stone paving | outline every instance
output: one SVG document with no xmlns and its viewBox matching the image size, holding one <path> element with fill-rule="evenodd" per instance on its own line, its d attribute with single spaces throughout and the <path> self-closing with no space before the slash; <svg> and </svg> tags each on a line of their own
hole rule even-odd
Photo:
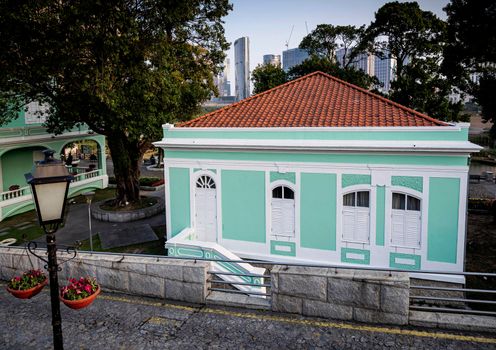
<svg viewBox="0 0 496 350">
<path fill-rule="evenodd" d="M 66 349 L 309 349 L 496 349 L 495 334 L 454 333 L 422 329 L 373 326 L 300 317 L 261 311 L 242 311 L 230 308 L 201 307 L 192 305 L 164 304 L 161 300 L 106 293 L 102 293 L 90 307 L 77 311 L 71 310 L 61 305 L 63 325 L 64 344 Z M 12 297 L 5 291 L 4 284 L 0 284 L 0 330 L 0 349 L 52 349 L 51 315 L 48 288 L 31 300 L 19 300 Z"/>
</svg>

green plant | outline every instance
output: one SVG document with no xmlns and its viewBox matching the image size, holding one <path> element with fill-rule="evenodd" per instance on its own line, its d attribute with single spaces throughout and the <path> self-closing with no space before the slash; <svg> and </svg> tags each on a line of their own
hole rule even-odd
<svg viewBox="0 0 496 350">
<path fill-rule="evenodd" d="M 140 186 L 153 186 L 151 185 L 161 180 L 160 178 L 156 177 L 143 177 L 139 179 L 139 182 Z"/>
<path fill-rule="evenodd" d="M 16 276 L 11 279 L 8 284 L 8 288 L 15 290 L 27 290 L 32 288 L 43 282 L 47 279 L 46 275 L 39 269 L 33 270 L 35 269 L 24 272 L 22 276 Z"/>
<path fill-rule="evenodd" d="M 98 285 L 96 279 L 92 277 L 82 277 L 78 280 L 74 278 L 69 279 L 69 284 L 61 288 L 61 297 L 66 300 L 80 300 L 86 298 L 95 293 L 98 289 Z"/>
</svg>

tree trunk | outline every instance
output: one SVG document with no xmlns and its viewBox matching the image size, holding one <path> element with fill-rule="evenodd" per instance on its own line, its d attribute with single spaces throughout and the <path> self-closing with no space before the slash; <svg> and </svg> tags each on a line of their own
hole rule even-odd
<svg viewBox="0 0 496 350">
<path fill-rule="evenodd" d="M 117 186 L 116 195 L 116 204 L 120 206 L 124 206 L 130 203 L 140 201 L 140 195 L 139 183 L 140 173 L 140 160 L 142 156 L 142 153 L 138 142 L 135 143 L 128 141 L 124 134 L 114 134 L 106 138 L 111 155 L 114 168 L 114 174 Z"/>
</svg>

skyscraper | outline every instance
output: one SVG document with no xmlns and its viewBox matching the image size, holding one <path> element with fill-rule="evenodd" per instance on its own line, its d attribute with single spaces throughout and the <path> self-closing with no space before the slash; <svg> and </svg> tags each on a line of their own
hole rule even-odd
<svg viewBox="0 0 496 350">
<path fill-rule="evenodd" d="M 350 65 L 355 68 L 361 70 L 367 74 L 373 76 L 375 72 L 375 66 L 374 64 L 375 60 L 374 56 L 367 53 L 362 53 L 353 59 L 353 61 Z M 336 51 L 336 58 L 338 63 L 342 67 L 344 63 L 344 57 L 345 49 L 340 49 Z"/>
<path fill-rule="evenodd" d="M 383 86 L 378 89 L 387 94 L 389 92 L 391 85 L 391 81 L 395 80 L 396 62 L 396 58 L 389 57 L 386 53 L 385 58 L 383 58 L 376 56 L 374 65 L 375 67 L 374 74 L 383 85 Z"/>
<path fill-rule="evenodd" d="M 303 61 L 309 57 L 309 53 L 306 50 L 298 48 L 295 48 L 283 51 L 283 68 L 286 72 L 291 68 L 294 66 L 301 64 Z"/>
<path fill-rule="evenodd" d="M 270 64 L 277 66 L 280 66 L 281 64 L 281 55 L 267 54 L 263 56 L 263 65 Z"/>
<path fill-rule="evenodd" d="M 250 96 L 250 82 L 249 59 L 249 37 L 243 37 L 236 40 L 234 44 L 235 70 L 235 94 L 237 101 L 241 100 Z"/>
<path fill-rule="evenodd" d="M 219 97 L 228 96 L 232 95 L 231 94 L 230 82 L 228 79 L 228 73 L 230 69 L 230 59 L 226 57 L 225 61 L 224 62 L 224 66 L 223 71 L 216 76 L 214 78 L 214 84 L 216 85 L 219 92 Z"/>
</svg>

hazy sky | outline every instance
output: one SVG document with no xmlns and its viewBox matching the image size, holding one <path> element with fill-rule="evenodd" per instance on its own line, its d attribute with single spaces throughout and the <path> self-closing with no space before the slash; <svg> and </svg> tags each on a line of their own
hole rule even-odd
<svg viewBox="0 0 496 350">
<path fill-rule="evenodd" d="M 225 19 L 225 31 L 226 37 L 231 46 L 227 56 L 231 59 L 231 70 L 230 75 L 232 94 L 234 94 L 234 42 L 237 38 L 248 36 L 250 40 L 250 70 L 254 69 L 262 60 L 264 54 L 278 54 L 282 56 L 282 51 L 286 49 L 285 44 L 289 38 L 293 24 L 294 28 L 289 44 L 289 48 L 297 47 L 302 39 L 307 33 L 306 25 L 309 33 L 319 24 L 348 25 L 368 25 L 374 18 L 374 13 L 384 4 L 389 1 L 369 0 L 231 0 L 234 9 Z M 450 1 L 446 0 L 417 0 L 423 10 L 431 11 L 442 19 L 446 19 L 446 15 L 442 8 Z"/>
</svg>

